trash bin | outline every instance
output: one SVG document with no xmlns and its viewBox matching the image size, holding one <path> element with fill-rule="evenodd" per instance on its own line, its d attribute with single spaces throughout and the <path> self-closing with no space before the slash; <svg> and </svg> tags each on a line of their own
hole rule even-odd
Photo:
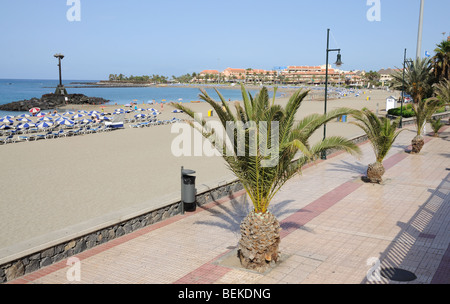
<svg viewBox="0 0 450 304">
<path fill-rule="evenodd" d="M 181 168 L 181 194 L 182 214 L 185 211 L 191 212 L 196 210 L 196 194 L 195 181 L 196 177 L 192 175 L 195 171 L 187 169 Z"/>
<path fill-rule="evenodd" d="M 208 117 L 212 117 L 213 115 L 213 110 L 211 109 L 209 110 L 208 111 Z"/>
</svg>

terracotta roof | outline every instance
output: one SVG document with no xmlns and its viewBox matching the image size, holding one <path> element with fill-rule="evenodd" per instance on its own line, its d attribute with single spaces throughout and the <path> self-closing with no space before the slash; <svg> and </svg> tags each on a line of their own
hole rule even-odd
<svg viewBox="0 0 450 304">
<path fill-rule="evenodd" d="M 245 73 L 246 70 L 244 69 L 228 68 L 224 70 L 226 71 L 240 73 Z"/>
<path fill-rule="evenodd" d="M 218 74 L 220 73 L 216 70 L 205 70 L 201 72 L 199 73 L 201 74 Z"/>
</svg>

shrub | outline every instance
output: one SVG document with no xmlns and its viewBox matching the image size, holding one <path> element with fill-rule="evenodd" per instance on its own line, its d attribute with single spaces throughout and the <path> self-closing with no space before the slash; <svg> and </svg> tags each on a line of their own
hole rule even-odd
<svg viewBox="0 0 450 304">
<path fill-rule="evenodd" d="M 407 118 L 415 116 L 413 111 L 412 110 L 412 105 L 410 104 L 407 105 L 402 107 L 395 108 L 388 110 L 388 114 L 390 115 L 399 116 L 402 114 L 403 118 Z M 402 110 L 400 109 L 403 108 Z"/>
</svg>

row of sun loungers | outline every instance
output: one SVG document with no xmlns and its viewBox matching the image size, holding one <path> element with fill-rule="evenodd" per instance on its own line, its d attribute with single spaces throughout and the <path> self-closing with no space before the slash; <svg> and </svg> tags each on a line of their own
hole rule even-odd
<svg viewBox="0 0 450 304">
<path fill-rule="evenodd" d="M 136 124 L 130 124 L 129 127 L 132 128 L 140 128 L 153 126 L 158 125 L 163 125 L 175 123 L 180 121 L 180 119 L 174 118 L 171 120 L 153 120 L 141 122 L 139 122 Z"/>
<path fill-rule="evenodd" d="M 20 142 L 27 141 L 34 141 L 42 139 L 49 139 L 62 137 L 73 136 L 88 134 L 104 132 L 110 131 L 113 129 L 103 126 L 98 127 L 90 127 L 74 129 L 65 129 L 67 130 L 62 129 L 54 131 L 49 131 L 43 134 L 32 134 L 27 136 L 11 134 L 5 138 L 0 138 L 0 144 L 4 144 Z"/>
<path fill-rule="evenodd" d="M 84 125 L 77 128 L 67 128 L 53 127 L 42 130 L 27 130 L 25 133 L 24 130 L 5 130 L 3 134 L 1 134 L 7 137 L 0 138 L 0 145 L 19 142 L 30 141 L 36 141 L 42 139 L 48 139 L 80 135 L 104 132 L 110 131 L 115 129 L 101 124 L 96 125 Z M 140 128 L 174 123 L 180 121 L 177 117 L 170 120 L 160 120 L 154 119 L 139 121 L 135 124 L 130 124 L 129 128 Z M 126 121 L 129 123 L 132 121 Z"/>
</svg>

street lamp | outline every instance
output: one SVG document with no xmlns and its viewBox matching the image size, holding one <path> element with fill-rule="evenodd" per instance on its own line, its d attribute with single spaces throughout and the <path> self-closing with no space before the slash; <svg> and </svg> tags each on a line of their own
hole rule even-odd
<svg viewBox="0 0 450 304">
<path fill-rule="evenodd" d="M 61 59 L 65 58 L 64 57 L 64 55 L 60 54 L 55 54 L 54 57 L 57 58 L 58 58 L 59 75 L 59 85 L 62 86 L 61 68 Z"/>
<path fill-rule="evenodd" d="M 404 54 L 403 68 L 402 85 L 402 94 L 401 103 L 400 116 L 401 116 L 398 128 L 402 128 L 403 113 L 403 109 L 404 95 L 405 87 L 404 89 L 405 79 L 404 81 L 405 75 L 406 63 L 412 63 L 412 60 L 407 60 L 406 58 L 406 54 L 407 50 L 405 47 Z"/>
<path fill-rule="evenodd" d="M 65 101 L 66 99 L 65 95 L 67 95 L 66 89 L 62 83 L 61 68 L 61 61 L 64 57 L 64 55 L 58 53 L 53 56 L 58 59 L 59 75 L 59 86 L 58 84 L 55 91 L 55 95 L 57 95 L 59 100 L 61 101 Z"/>
<path fill-rule="evenodd" d="M 324 114 L 328 113 L 327 112 L 327 102 L 328 82 L 328 58 L 329 52 L 333 52 L 337 51 L 338 52 L 337 57 L 335 64 L 338 68 L 339 67 L 343 64 L 341 58 L 340 49 L 329 49 L 329 35 L 330 29 L 327 29 L 327 39 L 326 60 L 326 64 L 325 85 L 325 89 L 324 110 Z M 322 151 L 321 155 L 321 159 L 326 159 L 326 151 Z M 325 140 L 326 136 L 326 122 L 324 125 L 324 131 L 323 140 Z"/>
</svg>

